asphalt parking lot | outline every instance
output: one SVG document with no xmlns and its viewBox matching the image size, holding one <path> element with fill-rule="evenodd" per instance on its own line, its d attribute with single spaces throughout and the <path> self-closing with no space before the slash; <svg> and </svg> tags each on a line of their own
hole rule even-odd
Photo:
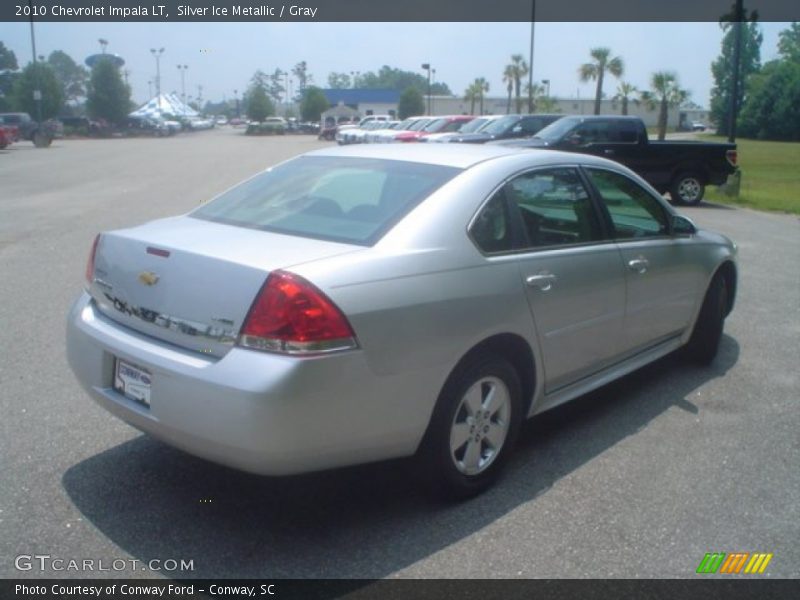
<svg viewBox="0 0 800 600">
<path fill-rule="evenodd" d="M 731 236 L 740 246 L 740 285 L 736 308 L 727 322 L 720 354 L 711 368 L 696 368 L 672 356 L 529 423 L 504 478 L 488 493 L 460 505 L 442 505 L 421 494 L 405 460 L 285 479 L 259 478 L 204 462 L 147 438 L 94 405 L 79 387 L 66 364 L 64 335 L 66 311 L 81 289 L 87 254 L 95 233 L 185 211 L 249 175 L 284 158 L 325 145 L 313 136 L 248 138 L 228 128 L 165 139 L 60 140 L 44 151 L 22 142 L 0 153 L 0 469 L 0 577 L 149 577 L 155 574 L 137 565 L 104 572 L 16 570 L 15 556 L 41 554 L 68 560 L 193 560 L 194 571 L 161 574 L 178 577 L 351 578 L 416 577 L 692 577 L 705 552 L 773 552 L 766 577 L 800 577 L 800 267 L 800 221 L 795 217 L 708 205 L 682 211 L 698 223 Z"/>
</svg>

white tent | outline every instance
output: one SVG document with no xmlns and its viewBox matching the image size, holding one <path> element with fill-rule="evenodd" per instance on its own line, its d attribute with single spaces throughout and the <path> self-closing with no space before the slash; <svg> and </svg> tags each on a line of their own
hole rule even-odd
<svg viewBox="0 0 800 600">
<path fill-rule="evenodd" d="M 167 115 L 171 115 L 175 117 L 186 117 L 190 118 L 199 117 L 199 113 L 189 106 L 185 104 L 174 94 L 162 94 L 153 98 L 129 115 L 132 116 L 157 117 L 163 117 Z"/>
</svg>

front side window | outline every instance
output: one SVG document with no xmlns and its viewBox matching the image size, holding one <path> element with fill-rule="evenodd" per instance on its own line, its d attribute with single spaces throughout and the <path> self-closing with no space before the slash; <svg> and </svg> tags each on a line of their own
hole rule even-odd
<svg viewBox="0 0 800 600">
<path fill-rule="evenodd" d="M 521 219 L 526 240 L 526 246 L 531 248 L 578 244 L 599 240 L 602 236 L 599 222 L 588 193 L 575 169 L 571 168 L 555 168 L 533 171 L 517 177 L 506 184 L 505 190 L 513 208 L 517 208 Z"/>
<path fill-rule="evenodd" d="M 615 239 L 625 239 L 662 236 L 669 234 L 667 214 L 657 199 L 637 183 L 626 176 L 616 172 L 597 169 L 587 169 L 588 174 L 598 190 L 607 209 L 613 224 Z"/>
<path fill-rule="evenodd" d="M 293 235 L 366 245 L 371 245 L 412 209 L 438 188 L 460 172 L 458 168 L 401 161 L 343 157 L 299 157 L 277 166 L 224 193 L 213 201 L 192 212 L 189 216 L 227 224 Z"/>
</svg>

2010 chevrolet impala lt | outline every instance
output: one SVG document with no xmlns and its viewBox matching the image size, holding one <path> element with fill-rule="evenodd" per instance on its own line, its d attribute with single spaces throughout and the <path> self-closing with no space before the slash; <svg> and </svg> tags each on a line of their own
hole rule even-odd
<svg viewBox="0 0 800 600">
<path fill-rule="evenodd" d="M 414 455 L 431 482 L 457 497 L 478 493 L 493 481 L 512 448 L 522 420 L 574 398 L 676 350 L 706 364 L 714 358 L 737 287 L 736 246 L 726 237 L 696 228 L 629 169 L 603 158 L 541 150 L 431 144 L 345 147 L 316 151 L 274 166 L 185 215 L 97 235 L 88 260 L 86 289 L 68 314 L 68 360 L 79 381 L 98 403 L 136 428 L 198 456 L 255 473 L 281 475 Z"/>
</svg>

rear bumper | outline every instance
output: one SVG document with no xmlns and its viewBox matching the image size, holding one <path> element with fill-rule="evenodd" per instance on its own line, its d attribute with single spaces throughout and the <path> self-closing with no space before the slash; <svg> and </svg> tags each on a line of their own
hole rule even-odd
<svg viewBox="0 0 800 600">
<path fill-rule="evenodd" d="M 731 168 L 730 170 L 722 171 L 716 171 L 709 173 L 708 184 L 711 185 L 715 185 L 719 186 L 727 183 L 731 177 L 735 176 L 738 171 L 738 168 Z"/>
<path fill-rule="evenodd" d="M 91 298 L 84 293 L 70 310 L 67 328 L 67 359 L 78 380 L 96 402 L 131 425 L 189 453 L 242 470 L 269 475 L 285 475 L 414 454 L 425 430 L 437 394 L 425 391 L 427 376 L 376 376 L 369 368 L 362 351 L 343 352 L 321 357 L 295 358 L 234 347 L 221 359 L 211 358 L 169 345 L 115 323 L 97 311 Z M 114 362 L 118 357 L 151 371 L 151 404 L 149 408 L 116 392 L 112 386 Z M 407 400 L 428 393 L 429 410 L 412 410 Z"/>
</svg>

